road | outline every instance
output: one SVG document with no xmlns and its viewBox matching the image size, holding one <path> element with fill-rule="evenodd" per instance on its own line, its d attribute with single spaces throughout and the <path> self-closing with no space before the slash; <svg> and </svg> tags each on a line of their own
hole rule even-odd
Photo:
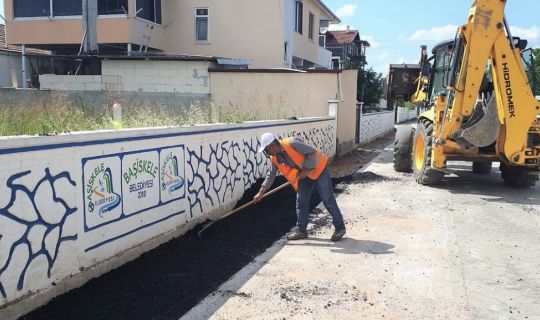
<svg viewBox="0 0 540 320">
<path fill-rule="evenodd" d="M 328 224 L 312 233 L 309 239 L 295 242 L 279 241 L 185 315 L 182 319 L 481 319 L 540 319 L 540 187 L 528 190 L 510 189 L 504 186 L 495 167 L 491 175 L 476 175 L 470 172 L 470 166 L 462 164 L 452 165 L 458 174 L 447 176 L 439 187 L 427 187 L 416 184 L 411 174 L 395 173 L 392 168 L 392 152 L 389 147 L 356 176 L 357 180 L 339 195 L 338 202 L 348 222 L 348 233 L 343 241 L 335 243 L 328 240 L 332 230 Z"/>
</svg>

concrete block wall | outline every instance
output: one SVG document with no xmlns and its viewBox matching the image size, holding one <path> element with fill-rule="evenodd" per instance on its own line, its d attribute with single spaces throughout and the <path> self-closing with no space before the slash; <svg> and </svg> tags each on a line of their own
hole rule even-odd
<svg viewBox="0 0 540 320">
<path fill-rule="evenodd" d="M 101 76 L 87 75 L 60 75 L 46 74 L 39 76 L 41 87 L 41 89 L 46 90 L 54 90 L 77 91 L 102 91 L 102 81 Z"/>
<path fill-rule="evenodd" d="M 110 91 L 131 91 L 146 92 L 169 93 L 181 93 L 210 94 L 210 89 L 208 68 L 214 65 L 212 62 L 204 61 L 157 61 L 135 60 L 103 60 L 102 67 L 103 83 L 112 88 Z"/>
<path fill-rule="evenodd" d="M 361 145 L 369 143 L 391 132 L 394 128 L 394 111 L 388 112 L 372 113 L 366 114 L 362 114 L 360 119 L 359 134 L 359 142 Z"/>
<path fill-rule="evenodd" d="M 417 116 L 417 110 L 409 110 L 405 108 L 399 107 L 398 106 L 397 113 L 397 123 L 400 123 L 405 122 L 409 120 L 415 119 Z"/>
<path fill-rule="evenodd" d="M 293 120 L 263 121 L 230 125 L 208 125 L 188 127 L 76 133 L 46 137 L 0 138 L 0 161 L 3 165 L 0 173 L 0 320 L 14 319 L 49 301 L 53 297 L 83 284 L 90 279 L 119 266 L 166 241 L 185 232 L 199 223 L 228 211 L 258 179 L 263 178 L 271 163 L 257 151 L 260 144 L 258 137 L 266 131 L 281 137 L 299 136 L 332 157 L 336 151 L 336 118 L 325 117 Z"/>
<path fill-rule="evenodd" d="M 102 65 L 102 75 L 93 76 L 81 75 L 40 75 L 40 81 L 41 89 L 48 90 L 93 91 L 124 92 L 160 93 L 191 94 L 210 94 L 210 89 L 208 68 L 215 65 L 210 61 L 163 61 L 141 60 L 103 60 Z"/>
</svg>

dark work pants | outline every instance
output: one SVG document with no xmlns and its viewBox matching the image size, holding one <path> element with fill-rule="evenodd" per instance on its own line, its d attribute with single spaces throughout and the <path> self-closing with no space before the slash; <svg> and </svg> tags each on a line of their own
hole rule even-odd
<svg viewBox="0 0 540 320">
<path fill-rule="evenodd" d="M 308 178 L 301 179 L 298 184 L 298 189 L 296 205 L 297 219 L 297 229 L 302 232 L 306 232 L 308 221 L 308 217 L 310 210 L 310 200 L 314 187 L 318 192 L 325 207 L 331 215 L 333 220 L 333 224 L 337 231 L 345 228 L 345 227 L 342 215 L 336 201 L 330 176 L 327 169 L 325 168 L 317 180 L 312 180 Z"/>
</svg>

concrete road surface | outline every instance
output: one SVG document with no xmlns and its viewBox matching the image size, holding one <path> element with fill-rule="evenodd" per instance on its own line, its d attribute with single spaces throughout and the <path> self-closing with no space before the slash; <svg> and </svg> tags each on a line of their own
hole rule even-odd
<svg viewBox="0 0 540 320">
<path fill-rule="evenodd" d="M 524 190 L 506 188 L 499 176 L 499 170 L 495 167 L 491 175 L 474 175 L 466 163 L 453 166 L 459 174 L 447 176 L 439 187 L 426 187 L 416 184 L 411 174 L 401 174 L 393 172 L 391 150 L 387 149 L 357 176 L 359 180 L 338 197 L 338 202 L 348 222 L 348 234 L 343 241 L 335 243 L 327 240 L 333 231 L 329 225 L 310 235 L 310 239 L 293 242 L 281 240 L 188 313 L 181 319 L 440 319 L 540 319 L 540 187 Z"/>
</svg>

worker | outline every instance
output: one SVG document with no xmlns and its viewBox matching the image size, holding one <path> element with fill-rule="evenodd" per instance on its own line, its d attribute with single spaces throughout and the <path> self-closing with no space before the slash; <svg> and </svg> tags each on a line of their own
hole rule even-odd
<svg viewBox="0 0 540 320">
<path fill-rule="evenodd" d="M 306 144 L 298 138 L 288 138 L 281 140 L 277 140 L 272 133 L 265 133 L 260 137 L 261 145 L 258 152 L 262 152 L 272 160 L 272 167 L 268 172 L 259 192 L 254 197 L 255 202 L 260 201 L 266 191 L 270 188 L 274 181 L 278 170 L 291 184 L 297 193 L 296 209 L 297 217 L 296 227 L 287 235 L 287 240 L 297 240 L 307 238 L 307 228 L 311 194 L 315 186 L 326 208 L 332 217 L 335 230 L 331 238 L 332 241 L 338 241 L 345 235 L 346 231 L 342 215 L 336 201 L 329 173 L 326 167 L 327 161 L 327 156 L 318 150 Z"/>
</svg>

